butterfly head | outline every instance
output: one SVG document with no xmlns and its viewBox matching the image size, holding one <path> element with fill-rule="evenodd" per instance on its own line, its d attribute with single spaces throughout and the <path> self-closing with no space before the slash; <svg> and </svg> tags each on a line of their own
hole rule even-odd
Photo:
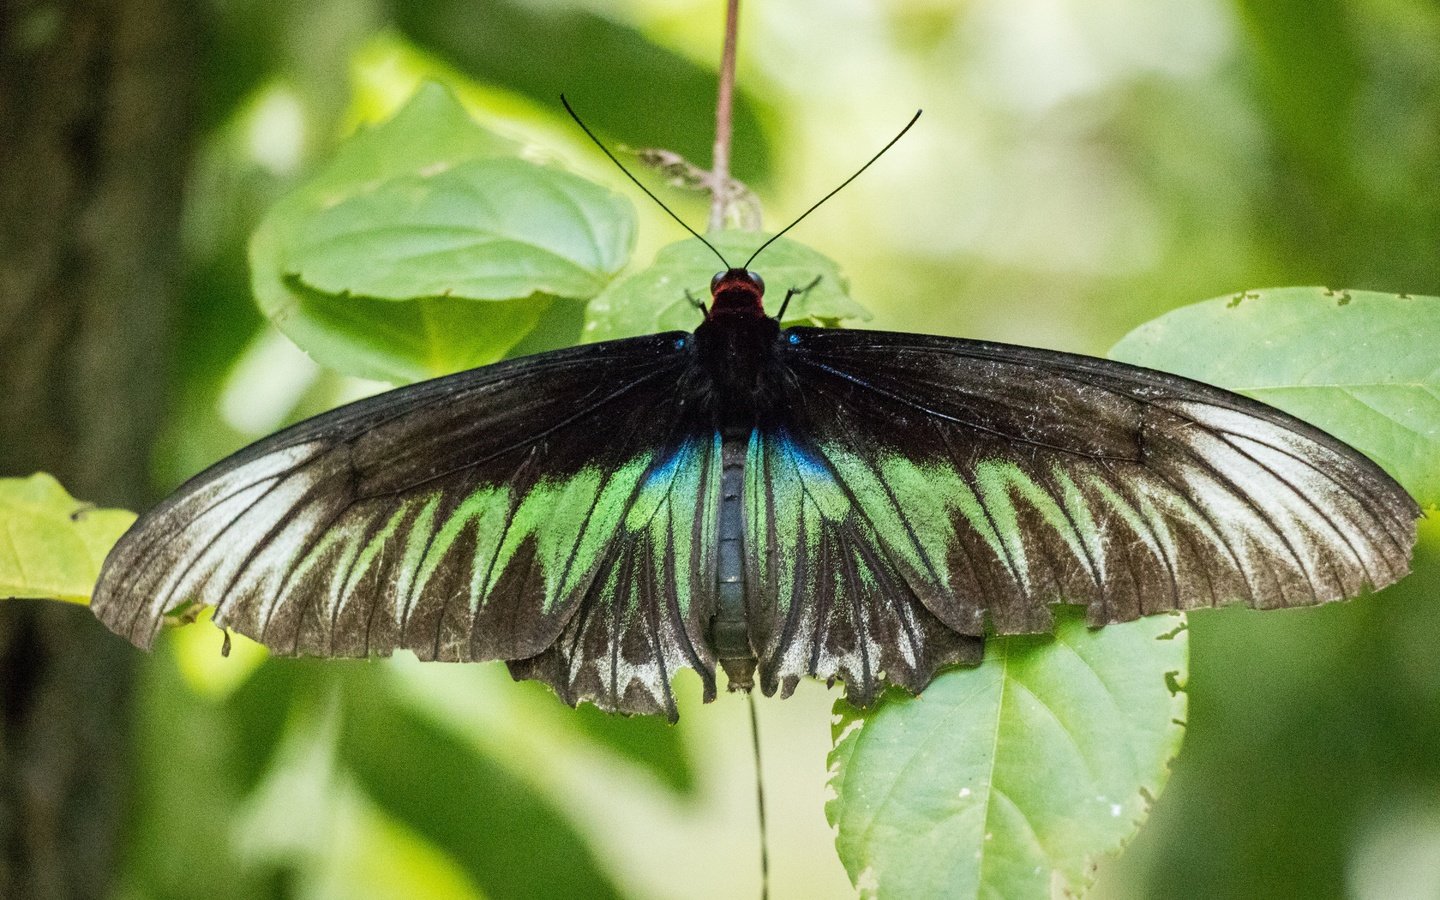
<svg viewBox="0 0 1440 900">
<path fill-rule="evenodd" d="M 731 268 L 715 274 L 710 287 L 712 301 L 707 317 L 735 315 L 764 318 L 763 298 L 765 289 L 764 281 L 757 273 L 745 268 Z"/>
</svg>

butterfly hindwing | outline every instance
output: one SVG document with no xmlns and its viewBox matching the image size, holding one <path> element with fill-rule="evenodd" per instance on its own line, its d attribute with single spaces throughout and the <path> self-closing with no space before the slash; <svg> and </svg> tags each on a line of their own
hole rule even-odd
<svg viewBox="0 0 1440 900">
<path fill-rule="evenodd" d="M 713 600 L 720 455 L 718 434 L 694 437 L 658 455 L 637 485 L 637 495 L 608 546 L 599 569 L 558 640 L 540 655 L 509 663 L 513 676 L 546 681 L 571 705 L 587 699 L 602 708 L 644 713 L 664 713 L 673 721 L 677 716 L 669 680 L 680 667 L 692 667 L 702 676 L 706 700 L 715 698 L 714 653 L 709 647 L 708 627 L 715 608 Z"/>
<path fill-rule="evenodd" d="M 833 474 L 874 529 L 870 545 L 938 619 L 960 633 L 980 635 L 986 619 L 997 633 L 1048 631 L 1052 602 L 1085 604 L 1092 625 L 1129 620 L 1144 614 L 1241 602 L 1260 607 L 1305 605 L 1341 599 L 1394 582 L 1407 571 L 1419 507 L 1377 465 L 1322 432 L 1265 405 L 1186 379 L 1094 358 L 963 340 L 887 333 L 794 329 L 782 355 L 792 386 L 785 402 L 795 426 L 808 436 L 817 466 Z"/>
<path fill-rule="evenodd" d="M 261 441 L 201 474 L 137 522 L 108 557 L 92 605 L 107 625 L 147 647 L 170 611 L 190 603 L 213 606 L 216 620 L 285 654 L 362 656 L 408 649 L 424 660 L 527 660 L 547 653 L 563 635 L 580 634 L 565 655 L 569 673 L 549 678 L 567 698 L 588 697 L 625 712 L 673 707 L 667 684 L 651 669 L 640 674 L 641 688 L 614 683 L 604 691 L 593 688 L 590 667 L 610 664 L 589 657 L 612 642 L 643 641 L 666 667 L 693 666 L 712 684 L 714 660 L 697 637 L 713 606 L 713 593 L 696 574 L 715 544 L 711 533 L 690 524 L 714 516 L 713 427 L 688 422 L 676 392 L 687 363 L 681 335 L 661 335 L 582 347 L 467 372 L 405 388 L 335 410 Z"/>
<path fill-rule="evenodd" d="M 867 706 L 888 683 L 919 691 L 943 665 L 979 663 L 984 639 L 979 629 L 963 635 L 937 619 L 924 600 L 925 584 L 905 578 L 880 533 L 880 527 L 854 492 L 857 487 L 837 472 L 804 435 L 776 423 L 754 431 L 746 464 L 747 615 L 762 691 L 788 696 L 801 676 L 844 680 L 849 701 Z"/>
</svg>

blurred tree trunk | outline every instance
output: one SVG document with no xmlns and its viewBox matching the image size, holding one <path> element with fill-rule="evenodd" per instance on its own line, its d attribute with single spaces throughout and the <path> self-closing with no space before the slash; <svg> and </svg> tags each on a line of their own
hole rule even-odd
<svg viewBox="0 0 1440 900">
<path fill-rule="evenodd" d="M 50 470 L 80 499 L 134 507 L 146 499 L 148 455 L 163 407 L 167 324 L 179 281 L 178 223 L 192 134 L 198 10 L 180 0 L 0 0 L 0 476 Z M 106 897 L 113 888 L 132 772 L 129 726 L 134 653 L 78 606 L 0 599 L 0 898 Z"/>
</svg>

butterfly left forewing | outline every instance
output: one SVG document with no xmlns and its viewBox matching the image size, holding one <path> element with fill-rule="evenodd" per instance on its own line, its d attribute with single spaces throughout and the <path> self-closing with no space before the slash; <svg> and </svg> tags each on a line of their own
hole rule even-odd
<svg viewBox="0 0 1440 900">
<path fill-rule="evenodd" d="M 1380 468 L 1341 442 L 1268 406 L 1186 379 L 1087 357 L 954 339 L 876 332 L 793 329 L 781 355 L 787 374 L 786 402 L 795 431 L 805 434 L 818 468 L 828 471 L 873 529 L 869 545 L 939 620 L 963 634 L 1048 630 L 1051 603 L 1085 604 L 1092 625 L 1125 620 L 1144 614 L 1241 602 L 1260 607 L 1305 605 L 1341 599 L 1394 582 L 1407 571 L 1419 508 Z"/>
<path fill-rule="evenodd" d="M 684 415 L 676 387 L 690 362 L 679 335 L 664 335 L 583 347 L 437 379 L 343 407 L 264 440 L 196 477 L 134 525 L 107 559 L 92 605 L 103 621 L 138 644 L 148 646 L 169 613 L 181 606 L 212 605 L 216 620 L 285 654 L 361 656 L 408 648 L 424 660 L 528 659 L 549 651 L 610 571 L 615 544 L 649 539 L 646 563 L 658 554 L 659 514 L 637 525 L 640 508 L 661 505 L 672 518 L 711 504 L 696 473 L 708 458 L 692 449 L 713 440 L 713 429 Z M 697 588 L 659 614 L 670 627 L 651 634 L 650 642 L 677 665 L 694 665 L 709 679 L 713 664 L 699 638 L 708 619 L 709 592 Z M 640 591 L 632 579 L 603 594 L 601 603 L 622 610 L 680 596 L 677 583 Z M 624 685 L 610 695 L 616 708 L 637 712 L 658 702 L 653 698 L 629 702 Z M 706 546 L 702 540 L 685 571 L 656 571 L 657 579 L 692 577 Z M 614 614 L 593 621 L 630 622 Z"/>
</svg>

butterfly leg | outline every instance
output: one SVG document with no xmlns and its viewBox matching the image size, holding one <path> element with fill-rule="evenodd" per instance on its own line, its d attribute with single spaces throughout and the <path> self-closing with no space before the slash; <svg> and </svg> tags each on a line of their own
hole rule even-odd
<svg viewBox="0 0 1440 900">
<path fill-rule="evenodd" d="M 706 319 L 709 316 L 706 304 L 698 298 L 687 288 L 685 291 L 685 296 L 688 302 L 698 310 Z"/>
<path fill-rule="evenodd" d="M 820 281 L 822 276 L 817 275 L 813 280 L 803 287 L 791 287 L 787 292 L 776 318 L 778 320 L 783 320 L 787 308 L 792 299 L 796 296 L 805 294 L 816 286 Z"/>
</svg>

